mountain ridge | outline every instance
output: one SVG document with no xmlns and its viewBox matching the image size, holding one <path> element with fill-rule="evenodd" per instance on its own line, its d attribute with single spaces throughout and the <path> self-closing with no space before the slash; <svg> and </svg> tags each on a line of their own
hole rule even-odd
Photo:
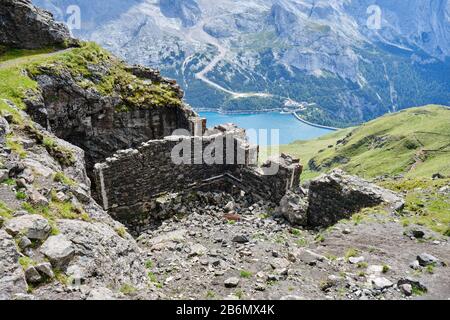
<svg viewBox="0 0 450 320">
<path fill-rule="evenodd" d="M 164 74 L 177 80 L 185 88 L 187 101 L 196 108 L 226 112 L 252 109 L 256 111 L 285 107 L 288 101 L 296 101 L 298 107 L 305 106 L 301 116 L 310 121 L 333 126 L 347 126 L 367 121 L 383 114 L 416 105 L 435 104 L 449 104 L 450 99 L 448 74 L 450 70 L 449 48 L 450 30 L 449 1 L 434 2 L 427 5 L 415 0 L 394 4 L 388 1 L 360 0 L 347 1 L 267 0 L 255 0 L 239 3 L 227 0 L 216 1 L 213 6 L 207 1 L 163 1 L 164 11 L 156 0 L 141 1 L 123 1 L 124 10 L 111 21 L 98 20 L 95 28 L 88 26 L 75 32 L 86 38 L 97 41 L 128 61 L 158 67 Z M 381 30 L 372 30 L 367 27 L 368 9 L 372 4 L 381 7 Z M 86 5 L 83 0 L 73 2 L 79 4 L 83 12 Z M 191 20 L 185 13 L 195 7 Z M 66 1 L 51 2 L 64 8 Z M 168 5 L 173 9 L 167 13 Z M 42 0 L 35 3 L 46 4 Z"/>
</svg>

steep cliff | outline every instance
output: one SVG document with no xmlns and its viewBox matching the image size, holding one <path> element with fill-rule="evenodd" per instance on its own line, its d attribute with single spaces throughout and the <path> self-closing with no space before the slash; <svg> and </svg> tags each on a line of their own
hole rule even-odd
<svg viewBox="0 0 450 320">
<path fill-rule="evenodd" d="M 118 150 L 133 147 L 151 139 L 156 139 L 169 135 L 177 128 L 190 128 L 189 118 L 197 115 L 182 102 L 183 93 L 176 83 L 162 78 L 157 71 L 137 66 L 129 66 L 94 44 L 84 44 L 83 46 L 30 65 L 26 68 L 31 78 L 36 81 L 39 91 L 36 96 L 26 99 L 27 110 L 38 123 L 55 133 L 59 137 L 77 145 L 86 151 L 88 169 L 92 168 L 95 163 L 103 160 Z"/>
<path fill-rule="evenodd" d="M 16 48 L 31 49 L 37 49 L 50 46 L 65 47 L 75 44 L 76 40 L 72 39 L 69 30 L 64 24 L 54 21 L 51 13 L 35 7 L 32 5 L 31 0 L 1 0 L 0 5 L 2 9 L 0 12 L 0 43 L 4 46 Z"/>
</svg>

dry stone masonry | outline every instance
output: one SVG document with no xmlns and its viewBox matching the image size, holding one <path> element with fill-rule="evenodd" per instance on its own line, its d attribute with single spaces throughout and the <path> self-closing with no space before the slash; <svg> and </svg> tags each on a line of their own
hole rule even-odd
<svg viewBox="0 0 450 320">
<path fill-rule="evenodd" d="M 284 155 L 278 159 L 270 160 L 261 167 L 257 167 L 258 151 L 257 147 L 248 144 L 245 138 L 245 130 L 229 125 L 218 127 L 203 136 L 169 136 L 161 140 L 152 140 L 144 143 L 138 148 L 119 151 L 111 157 L 107 158 L 106 162 L 96 164 L 94 174 L 97 191 L 104 209 L 109 211 L 113 216 L 126 223 L 140 216 L 145 217 L 155 205 L 155 200 L 165 194 L 172 192 L 178 192 L 197 189 L 206 186 L 222 190 L 228 190 L 234 186 L 259 198 L 274 203 L 278 203 L 287 191 L 298 187 L 300 179 L 301 167 L 298 161 Z M 213 152 L 208 154 L 208 149 L 217 144 L 223 145 L 221 157 Z M 173 155 L 182 155 L 184 160 L 181 164 L 173 159 Z M 188 146 L 189 154 L 183 154 L 180 149 L 183 145 Z"/>
<path fill-rule="evenodd" d="M 329 174 L 325 174 L 310 182 L 308 190 L 299 190 L 287 193 L 281 201 L 279 209 L 279 214 L 285 217 L 291 224 L 314 228 L 317 227 L 327 227 L 332 225 L 343 219 L 349 218 L 354 214 L 365 208 L 375 207 L 379 205 L 384 205 L 393 211 L 397 211 L 403 208 L 405 201 L 401 196 L 389 190 L 377 186 L 360 178 L 346 174 L 342 170 L 336 169 Z"/>
</svg>

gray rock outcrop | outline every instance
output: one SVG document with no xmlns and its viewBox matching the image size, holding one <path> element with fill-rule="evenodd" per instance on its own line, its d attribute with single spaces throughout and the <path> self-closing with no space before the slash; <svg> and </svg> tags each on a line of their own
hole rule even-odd
<svg viewBox="0 0 450 320">
<path fill-rule="evenodd" d="M 32 240 L 45 240 L 49 234 L 51 230 L 49 223 L 46 219 L 38 215 L 24 215 L 12 219 L 7 222 L 5 226 L 5 230 L 10 234 L 14 236 L 18 235 L 19 233 L 25 235 Z"/>
<path fill-rule="evenodd" d="M 200 18 L 202 13 L 200 8 L 196 0 L 160 0 L 160 6 L 161 12 L 167 17 L 180 19 L 184 27 L 190 27 L 194 25 L 198 22 Z"/>
<path fill-rule="evenodd" d="M 32 5 L 31 0 L 0 0 L 0 45 L 16 48 L 31 49 L 36 49 L 54 46 L 67 46 L 75 43 L 76 41 L 72 39 L 69 30 L 64 24 L 54 21 L 53 16 L 50 12 L 40 9 Z"/>
<path fill-rule="evenodd" d="M 154 70 L 138 66 L 132 66 L 120 65 L 114 57 L 102 59 L 94 65 L 88 64 L 91 75 L 80 78 L 66 66 L 60 67 L 58 72 L 52 64 L 39 67 L 37 73 L 32 75 L 39 85 L 40 93 L 33 97 L 27 99 L 27 111 L 35 121 L 59 137 L 85 150 L 88 171 L 92 169 L 95 163 L 100 162 L 113 154 L 117 150 L 130 148 L 152 139 L 159 139 L 170 134 L 177 128 L 190 129 L 189 118 L 198 116 L 193 110 L 182 103 L 183 93 L 177 84 L 172 81 L 163 78 Z M 109 94 L 98 91 L 95 84 L 115 71 L 113 66 L 124 69 L 125 79 L 119 78 L 114 81 L 118 83 Z M 166 92 L 174 97 L 163 106 L 157 106 L 152 102 L 162 98 L 158 96 L 149 97 L 153 83 Z M 92 83 L 88 88 L 83 88 L 82 81 Z M 126 110 L 118 112 L 119 106 L 126 106 Z M 142 98 L 136 99 L 139 94 Z"/>
<path fill-rule="evenodd" d="M 123 234 L 123 237 L 111 227 L 102 223 L 94 223 L 72 220 L 62 220 L 58 222 L 58 226 L 67 241 L 71 243 L 70 247 L 74 249 L 74 256 L 71 260 L 68 266 L 67 271 L 75 280 L 78 279 L 82 282 L 89 282 L 93 287 L 102 286 L 115 287 L 117 288 L 126 283 L 138 287 L 145 286 L 147 279 L 144 256 L 132 237 L 127 234 Z"/>
<path fill-rule="evenodd" d="M 16 293 L 26 293 L 27 289 L 27 284 L 25 278 L 24 272 L 18 261 L 19 259 L 19 254 L 16 249 L 15 243 L 13 238 L 3 230 L 0 230 L 0 300 L 5 300 L 12 299 Z"/>
<path fill-rule="evenodd" d="M 51 263 L 53 267 L 58 268 L 66 267 L 65 266 L 70 260 L 73 256 L 75 252 L 72 243 L 63 235 L 57 235 L 49 238 L 43 245 L 40 251 L 48 258 Z"/>
</svg>

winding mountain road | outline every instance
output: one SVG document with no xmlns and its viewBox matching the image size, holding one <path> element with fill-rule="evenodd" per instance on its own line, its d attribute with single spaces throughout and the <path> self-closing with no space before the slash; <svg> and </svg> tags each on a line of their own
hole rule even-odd
<svg viewBox="0 0 450 320">
<path fill-rule="evenodd" d="M 228 49 L 220 43 L 220 41 L 204 31 L 204 27 L 207 21 L 203 20 L 194 27 L 190 29 L 187 38 L 193 41 L 203 43 L 207 43 L 217 48 L 218 54 L 199 72 L 195 74 L 195 77 L 200 80 L 212 87 L 218 90 L 226 93 L 232 95 L 234 99 L 253 97 L 273 97 L 274 95 L 266 93 L 250 92 L 245 92 L 243 93 L 230 90 L 218 84 L 207 78 L 207 74 L 212 71 L 213 71 L 220 61 L 225 60 Z M 189 61 L 190 57 L 185 60 L 184 66 L 186 66 L 186 61 Z"/>
</svg>

